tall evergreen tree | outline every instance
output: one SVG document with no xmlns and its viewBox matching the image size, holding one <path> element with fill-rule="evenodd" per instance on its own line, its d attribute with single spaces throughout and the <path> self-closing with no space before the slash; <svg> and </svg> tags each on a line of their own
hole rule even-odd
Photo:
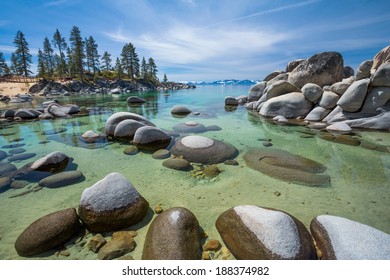
<svg viewBox="0 0 390 280">
<path fill-rule="evenodd" d="M 116 60 L 115 69 L 117 73 L 117 79 L 119 80 L 123 78 L 123 68 L 120 60 L 119 59 L 118 57 Z"/>
<path fill-rule="evenodd" d="M 168 79 L 166 73 L 164 73 L 163 82 L 166 83 L 168 82 Z"/>
<path fill-rule="evenodd" d="M 16 48 L 15 54 L 16 62 L 17 62 L 15 66 L 18 68 L 17 72 L 27 77 L 30 73 L 32 73 L 30 70 L 30 65 L 32 62 L 32 57 L 29 50 L 27 41 L 26 40 L 24 35 L 21 31 L 17 31 L 17 33 L 14 40 L 14 44 Z"/>
<path fill-rule="evenodd" d="M 38 77 L 43 78 L 43 79 L 47 78 L 47 70 L 46 65 L 47 67 L 47 62 L 43 53 L 39 48 L 38 53 L 38 66 L 37 64 L 38 72 Z"/>
<path fill-rule="evenodd" d="M 106 51 L 105 51 L 102 56 L 101 61 L 102 59 L 102 70 L 107 71 L 109 71 L 111 68 L 111 64 L 112 60 L 111 59 L 111 54 L 110 54 Z"/>
<path fill-rule="evenodd" d="M 94 76 L 95 76 L 99 66 L 99 59 L 100 55 L 98 53 L 98 46 L 96 42 L 92 36 L 89 36 L 91 37 L 85 39 L 86 50 L 86 54 L 88 71 L 90 72 L 90 69 L 92 69 Z"/>
<path fill-rule="evenodd" d="M 17 57 L 14 52 L 11 55 L 11 65 L 10 69 L 11 73 L 17 75 L 21 75 L 23 74 L 21 66 L 20 67 L 19 62 L 17 58 Z"/>
<path fill-rule="evenodd" d="M 139 77 L 140 73 L 139 72 L 139 59 L 134 46 L 132 43 L 128 43 L 123 46 L 121 54 L 121 59 L 122 65 L 125 71 L 127 72 L 128 78 L 133 79 L 136 77 Z"/>
<path fill-rule="evenodd" d="M 54 52 L 50 42 L 48 38 L 46 36 L 43 43 L 43 49 L 42 56 L 44 64 L 45 64 L 46 76 L 45 78 L 52 79 L 54 75 L 55 62 L 54 57 Z"/>
<path fill-rule="evenodd" d="M 140 77 L 143 79 L 146 79 L 148 74 L 148 66 L 146 62 L 145 57 L 143 57 L 141 63 Z"/>
<path fill-rule="evenodd" d="M 158 81 L 157 74 L 158 71 L 154 59 L 150 57 L 148 60 L 148 77 L 153 81 Z"/>
<path fill-rule="evenodd" d="M 71 31 L 69 40 L 71 46 L 70 50 L 71 60 L 78 74 L 80 80 L 83 81 L 84 62 L 85 54 L 84 49 L 85 43 L 82 39 L 80 30 L 77 26 L 73 26 L 72 30 Z"/>
<path fill-rule="evenodd" d="M 65 52 L 67 49 L 67 44 L 64 36 L 63 38 L 62 36 L 58 29 L 56 29 L 56 31 L 53 36 L 53 40 L 52 40 L 54 47 L 58 49 L 59 53 L 59 57 L 56 57 L 57 65 L 56 69 L 57 75 L 61 78 L 66 75 L 67 71 L 67 68 L 65 56 Z"/>
<path fill-rule="evenodd" d="M 10 70 L 6 62 L 2 52 L 0 52 L 0 75 L 10 74 L 9 73 Z"/>
</svg>

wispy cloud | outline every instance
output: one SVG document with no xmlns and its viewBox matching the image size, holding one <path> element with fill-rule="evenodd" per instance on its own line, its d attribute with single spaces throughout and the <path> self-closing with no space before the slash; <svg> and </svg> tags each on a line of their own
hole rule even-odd
<svg viewBox="0 0 390 280">
<path fill-rule="evenodd" d="M 0 27 L 3 26 L 7 25 L 11 22 L 10 21 L 4 20 L 0 20 Z"/>
<path fill-rule="evenodd" d="M 251 18 L 260 16 L 268 14 L 275 13 L 291 9 L 293 9 L 301 7 L 315 3 L 322 1 L 323 0 L 309 0 L 307 1 L 300 2 L 293 4 L 287 5 L 275 8 L 262 11 L 250 14 L 249 14 L 245 16 L 238 17 L 223 21 L 218 22 L 207 26 L 205 28 L 215 27 L 216 26 L 245 20 Z"/>
<path fill-rule="evenodd" d="M 13 52 L 15 52 L 15 48 L 14 46 L 4 45 L 0 45 L 0 51 L 4 53 L 11 54 Z M 36 48 L 29 48 L 29 51 L 31 55 L 37 55 L 38 53 L 38 49 Z"/>
<path fill-rule="evenodd" d="M 59 0 L 55 1 L 46 2 L 42 5 L 45 7 L 58 6 L 64 4 L 68 2 L 68 0 Z"/>
</svg>

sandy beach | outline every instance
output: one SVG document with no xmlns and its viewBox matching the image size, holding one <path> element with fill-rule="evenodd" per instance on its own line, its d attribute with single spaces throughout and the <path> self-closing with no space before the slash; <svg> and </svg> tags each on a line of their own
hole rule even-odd
<svg viewBox="0 0 390 280">
<path fill-rule="evenodd" d="M 0 85 L 0 95 L 7 96 L 11 97 L 21 93 L 28 93 L 28 89 L 33 85 L 36 83 L 26 83 L 20 82 L 22 83 L 10 82 L 1 82 Z"/>
</svg>

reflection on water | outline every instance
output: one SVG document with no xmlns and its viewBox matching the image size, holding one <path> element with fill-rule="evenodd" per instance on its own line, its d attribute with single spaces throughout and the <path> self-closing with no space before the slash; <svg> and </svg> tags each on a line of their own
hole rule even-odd
<svg viewBox="0 0 390 280">
<path fill-rule="evenodd" d="M 218 216 L 230 207 L 240 204 L 252 204 L 280 209 L 290 213 L 302 221 L 307 227 L 315 216 L 323 214 L 339 215 L 375 227 L 390 234 L 390 154 L 387 149 L 390 145 L 390 134 L 383 132 L 358 132 L 345 138 L 342 142 L 330 141 L 328 134 L 320 134 L 303 126 L 276 125 L 271 121 L 259 118 L 257 114 L 247 111 L 242 106 L 232 110 L 224 107 L 224 97 L 247 94 L 248 87 L 220 87 L 206 86 L 191 90 L 138 93 L 147 102 L 138 106 L 129 106 L 126 101 L 129 95 L 96 95 L 58 98 L 61 104 L 78 104 L 81 108 L 80 114 L 69 118 L 50 120 L 37 120 L 17 123 L 5 122 L 0 123 L 0 147 L 6 153 L 20 145 L 28 153 L 36 153 L 34 157 L 12 163 L 19 168 L 53 151 L 62 151 L 73 159 L 71 169 L 82 171 L 86 179 L 82 182 L 69 186 L 56 189 L 43 189 L 20 196 L 11 197 L 26 191 L 28 187 L 34 188 L 34 182 L 21 189 L 10 189 L 0 192 L 0 259 L 20 259 L 13 246 L 18 235 L 33 221 L 46 214 L 69 207 L 77 208 L 82 191 L 104 177 L 111 172 L 119 172 L 128 178 L 141 194 L 149 201 L 151 208 L 160 204 L 163 209 L 178 206 L 186 207 L 194 213 L 210 238 L 221 240 L 214 224 Z M 118 111 L 133 112 L 144 116 L 161 128 L 169 131 L 182 122 L 193 121 L 204 126 L 219 126 L 221 130 L 206 130 L 202 135 L 231 143 L 239 150 L 238 166 L 217 165 L 222 172 L 212 180 L 194 177 L 189 173 L 164 168 L 161 161 L 152 158 L 151 154 L 143 153 L 128 156 L 122 152 L 131 144 L 105 141 L 93 144 L 88 144 L 80 140 L 80 136 L 89 129 L 104 134 L 104 125 L 109 116 Z M 250 148 L 264 148 L 263 141 L 272 142 L 272 148 L 281 149 L 319 162 L 327 167 L 326 173 L 331 176 L 331 187 L 321 188 L 303 186 L 274 179 L 246 166 L 243 156 Z M 72 259 L 96 259 L 96 255 L 86 249 L 69 246 Z M 136 240 L 138 245 L 132 255 L 136 260 L 141 258 L 144 239 L 148 225 L 138 229 Z M 169 111 L 175 105 L 183 105 L 199 114 L 191 114 L 184 118 L 173 117 Z M 40 107 L 44 99 L 28 104 L 22 104 L 23 108 Z M 14 108 L 15 104 L 1 104 L 2 108 Z M 359 142 L 358 146 L 347 145 L 350 141 Z M 6 158 L 0 161 L 0 165 L 9 162 Z M 58 258 L 50 254 L 44 258 Z"/>
</svg>

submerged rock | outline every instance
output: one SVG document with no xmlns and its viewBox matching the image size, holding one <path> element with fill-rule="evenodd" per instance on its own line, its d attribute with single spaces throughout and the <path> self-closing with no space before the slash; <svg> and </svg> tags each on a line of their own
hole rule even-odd
<svg viewBox="0 0 390 280">
<path fill-rule="evenodd" d="M 114 136 L 114 132 L 117 125 L 122 121 L 127 119 L 131 119 L 142 123 L 149 126 L 155 126 L 155 125 L 145 118 L 139 115 L 134 113 L 124 112 L 117 112 L 119 113 L 115 113 L 108 118 L 105 125 L 105 131 L 108 136 Z"/>
<path fill-rule="evenodd" d="M 115 139 L 124 140 L 133 140 L 135 132 L 140 128 L 146 126 L 145 124 L 135 120 L 129 119 L 120 122 L 116 127 L 114 131 L 114 137 Z"/>
<path fill-rule="evenodd" d="M 175 132 L 182 133 L 202 133 L 207 131 L 207 128 L 202 124 L 201 124 L 194 122 L 188 122 L 184 123 L 180 123 L 174 126 L 173 129 Z"/>
<path fill-rule="evenodd" d="M 55 151 L 50 153 L 43 157 L 37 160 L 31 164 L 30 168 L 35 171 L 44 171 L 54 173 L 60 172 L 64 170 L 68 164 L 69 162 L 69 157 L 63 153 L 58 151 Z"/>
<path fill-rule="evenodd" d="M 142 257 L 143 260 L 200 260 L 202 255 L 201 239 L 199 222 L 198 221 L 192 212 L 185 208 L 180 207 L 176 207 L 167 210 L 161 213 L 154 219 L 149 228 L 146 237 L 143 250 Z"/>
<path fill-rule="evenodd" d="M 137 96 L 131 96 L 127 98 L 127 103 L 132 104 L 142 104 L 146 102 L 146 100 Z"/>
<path fill-rule="evenodd" d="M 136 246 L 136 244 L 133 238 L 133 235 L 129 232 L 123 231 L 119 231 L 121 232 L 114 232 L 111 240 L 107 242 L 104 246 L 100 248 L 98 255 L 98 259 L 103 260 L 109 260 L 117 258 L 122 256 L 134 250 Z"/>
<path fill-rule="evenodd" d="M 142 149 L 155 151 L 159 149 L 162 149 L 167 147 L 171 141 L 171 137 L 168 133 L 164 131 L 159 128 L 150 126 L 145 126 L 137 129 L 134 135 L 133 142 L 132 142 L 137 148 Z"/>
<path fill-rule="evenodd" d="M 294 217 L 282 211 L 263 208 L 251 205 L 241 205 L 230 209 L 219 216 L 216 222 L 216 226 L 224 242 L 233 255 L 240 260 L 251 260 L 258 259 L 269 260 L 316 259 L 316 251 L 309 232 L 301 222 Z"/>
<path fill-rule="evenodd" d="M 329 260 L 390 260 L 390 234 L 378 230 L 369 226 L 341 217 L 326 215 L 316 216 L 311 222 L 310 229 L 312 234 L 322 254 L 322 259 Z"/>
<path fill-rule="evenodd" d="M 176 170 L 183 171 L 188 171 L 192 170 L 192 166 L 189 161 L 186 160 L 181 158 L 171 158 L 166 160 L 161 164 L 165 167 Z"/>
<path fill-rule="evenodd" d="M 80 231 L 81 227 L 75 208 L 69 208 L 67 209 L 58 211 L 42 217 L 31 224 L 20 234 L 15 243 L 15 249 L 20 256 L 27 257 L 42 253 L 55 248 L 58 246 L 63 244 L 73 236 Z"/>
<path fill-rule="evenodd" d="M 68 171 L 55 174 L 47 177 L 39 181 L 38 185 L 43 187 L 52 188 L 57 188 L 66 186 L 74 184 L 86 179 L 81 171 L 76 170 L 74 171 Z"/>
<path fill-rule="evenodd" d="M 183 106 L 174 106 L 171 110 L 171 114 L 174 115 L 183 115 L 183 116 L 187 115 L 191 113 L 191 110 Z"/>
<path fill-rule="evenodd" d="M 131 226 L 141 221 L 145 216 L 149 207 L 149 203 L 143 198 L 126 177 L 116 172 L 109 174 L 103 179 L 99 181 L 92 186 L 84 190 L 81 196 L 79 208 L 79 214 L 80 218 L 89 230 L 95 232 L 103 232 L 116 230 Z"/>
<path fill-rule="evenodd" d="M 244 155 L 244 159 L 248 167 L 261 172 L 271 177 L 285 181 L 303 185 L 324 187 L 330 185 L 330 176 L 323 174 L 318 174 L 324 172 L 327 167 L 313 160 L 281 150 L 269 148 L 264 148 L 262 149 L 251 149 Z"/>
<path fill-rule="evenodd" d="M 182 156 L 187 160 L 191 162 L 206 164 L 212 164 L 221 163 L 229 159 L 232 159 L 236 157 L 238 153 L 237 149 L 231 144 L 216 140 L 200 136 L 186 136 L 186 137 L 179 139 L 172 148 L 171 152 L 175 156 Z"/>
</svg>

